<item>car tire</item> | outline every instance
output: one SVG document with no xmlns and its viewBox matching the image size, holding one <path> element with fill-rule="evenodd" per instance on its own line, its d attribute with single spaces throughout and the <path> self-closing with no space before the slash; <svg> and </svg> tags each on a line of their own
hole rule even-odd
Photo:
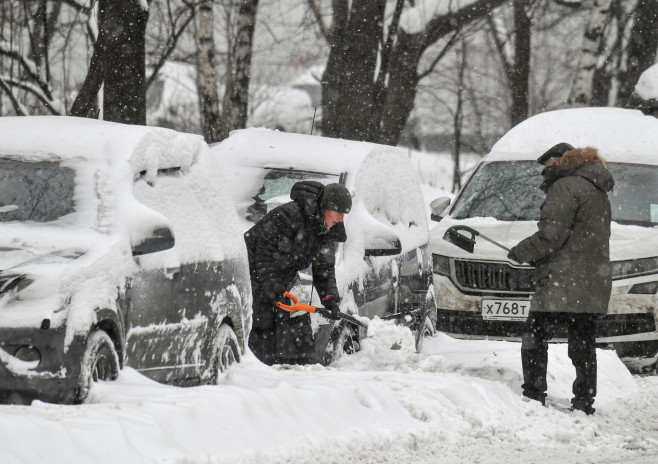
<svg viewBox="0 0 658 464">
<path fill-rule="evenodd" d="M 80 375 L 75 397 L 75 403 L 79 404 L 85 401 L 89 393 L 94 382 L 101 381 L 111 381 L 117 379 L 120 368 L 119 360 L 116 349 L 112 340 L 106 332 L 99 330 L 94 330 L 89 335 L 87 339 L 87 344 L 82 359 Z"/>
<path fill-rule="evenodd" d="M 238 339 L 233 329 L 227 324 L 222 323 L 219 328 L 215 340 L 213 355 L 211 359 L 212 378 L 211 383 L 217 383 L 221 375 L 226 372 L 234 364 L 240 362 L 241 356 Z"/>
<path fill-rule="evenodd" d="M 422 349 L 423 342 L 426 337 L 431 337 L 436 334 L 436 330 L 431 319 L 429 315 L 427 315 L 424 322 L 420 328 L 419 326 L 418 332 L 416 336 L 416 352 L 420 353 Z"/>
<path fill-rule="evenodd" d="M 324 364 L 327 365 L 337 360 L 342 356 L 352 354 L 360 350 L 360 345 L 358 335 L 358 329 L 351 324 L 345 323 L 346 324 L 338 325 L 331 337 L 327 351 Z"/>
</svg>

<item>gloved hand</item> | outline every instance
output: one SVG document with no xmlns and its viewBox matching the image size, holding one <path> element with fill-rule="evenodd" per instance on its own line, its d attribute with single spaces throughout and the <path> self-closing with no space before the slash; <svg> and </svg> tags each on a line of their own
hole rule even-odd
<svg viewBox="0 0 658 464">
<path fill-rule="evenodd" d="M 339 299 L 334 295 L 331 294 L 326 296 L 322 299 L 322 303 L 326 311 L 324 315 L 329 318 L 336 320 L 339 319 L 340 308 L 339 307 Z"/>
<path fill-rule="evenodd" d="M 508 252 L 507 258 L 513 261 L 518 263 L 522 263 L 522 261 L 520 261 L 514 252 L 513 248 L 509 253 Z"/>
<path fill-rule="evenodd" d="M 276 293 L 272 301 L 272 305 L 276 307 L 276 303 L 279 302 L 283 303 L 287 305 L 291 303 L 289 299 L 283 295 L 283 291 L 282 293 Z"/>
</svg>

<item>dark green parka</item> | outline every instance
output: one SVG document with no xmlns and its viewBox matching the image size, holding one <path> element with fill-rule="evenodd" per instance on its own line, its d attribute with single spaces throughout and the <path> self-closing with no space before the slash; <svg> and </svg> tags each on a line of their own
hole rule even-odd
<svg viewBox="0 0 658 464">
<path fill-rule="evenodd" d="M 531 301 L 531 311 L 606 314 L 612 286 L 609 252 L 611 209 L 608 193 L 614 185 L 614 179 L 595 148 L 589 148 L 570 150 L 563 154 L 559 169 L 563 171 L 554 183 L 548 187 L 547 194 L 541 209 L 538 231 L 515 246 L 512 251 L 520 261 L 534 263 L 536 267 L 535 275 L 536 289 Z"/>
</svg>

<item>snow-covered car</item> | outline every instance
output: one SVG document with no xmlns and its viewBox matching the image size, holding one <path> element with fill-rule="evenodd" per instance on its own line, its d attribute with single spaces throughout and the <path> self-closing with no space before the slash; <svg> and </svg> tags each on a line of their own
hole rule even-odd
<svg viewBox="0 0 658 464">
<path fill-rule="evenodd" d="M 0 403 L 28 403 L 35 399 L 67 403 L 84 401 L 94 381 L 115 379 L 121 366 L 129 366 L 157 381 L 181 385 L 210 382 L 243 354 L 251 324 L 251 297 L 246 251 L 233 202 L 218 179 L 223 175 L 202 137 L 160 128 L 125 125 L 71 117 L 3 117 L 0 126 Z"/>
<path fill-rule="evenodd" d="M 640 111 L 614 108 L 585 108 L 552 111 L 536 115 L 514 127 L 493 146 L 490 153 L 484 158 L 450 207 L 448 198 L 434 200 L 433 217 L 441 220 L 431 231 L 435 293 L 438 307 L 437 330 L 462 338 L 517 339 L 529 309 L 534 288 L 532 267 L 511 262 L 506 251 L 481 238 L 475 237 L 474 251 L 470 253 L 443 238 L 448 228 L 455 226 L 468 226 L 509 248 L 536 231 L 544 194 L 539 188 L 543 166 L 536 161 L 541 154 L 557 143 L 566 142 L 574 146 L 595 146 L 606 161 L 616 183 L 610 195 L 613 220 L 610 240 L 613 281 L 612 295 L 607 313 L 598 323 L 597 342 L 613 343 L 620 355 L 656 351 L 658 307 L 658 136 L 658 119 L 643 115 Z M 470 232 L 461 232 L 468 238 Z"/>
<path fill-rule="evenodd" d="M 344 221 L 348 241 L 338 246 L 336 264 L 337 283 L 342 298 L 341 310 L 358 316 L 388 318 L 407 324 L 416 332 L 419 342 L 424 335 L 434 333 L 435 305 L 431 282 L 432 275 L 427 214 L 417 176 L 404 150 L 375 144 L 280 132 L 262 129 L 249 129 L 232 132 L 229 138 L 210 148 L 229 174 L 229 185 L 245 232 L 274 207 L 290 201 L 290 188 L 300 180 L 314 180 L 325 184 L 339 182 L 349 189 L 353 197 L 353 208 Z M 363 330 L 343 321 L 335 323 L 312 314 L 316 361 L 328 363 L 344 353 L 357 349 Z M 301 302 L 322 306 L 312 288 L 312 278 L 309 270 L 300 273 L 300 278 L 293 291 Z"/>
</svg>

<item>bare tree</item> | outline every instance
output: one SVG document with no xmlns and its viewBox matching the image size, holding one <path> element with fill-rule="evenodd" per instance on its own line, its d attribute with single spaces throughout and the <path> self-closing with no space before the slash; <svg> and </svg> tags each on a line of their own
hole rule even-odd
<svg viewBox="0 0 658 464">
<path fill-rule="evenodd" d="M 494 43 L 499 54 L 509 87 L 512 104 L 510 108 L 510 121 L 513 126 L 527 118 L 529 109 L 529 88 L 528 90 L 530 71 L 532 18 L 530 9 L 535 1 L 513 0 L 513 16 L 514 24 L 510 33 L 502 24 L 502 19 L 495 19 L 494 15 L 488 15 L 488 21 Z M 513 48 L 508 44 L 513 37 Z"/>
<path fill-rule="evenodd" d="M 96 117 L 89 112 L 95 106 L 95 99 L 101 85 L 104 85 L 103 98 L 103 119 L 116 122 L 146 125 L 145 49 L 145 34 L 148 17 L 148 10 L 143 3 L 137 0 L 99 0 L 99 33 L 86 79 L 71 111 L 71 115 Z"/>
<path fill-rule="evenodd" d="M 588 106 L 592 100 L 594 76 L 597 68 L 597 58 L 600 48 L 600 44 L 604 37 L 604 28 L 608 19 L 612 0 L 595 0 L 591 10 L 590 18 L 585 31 L 581 53 L 574 82 L 569 96 L 567 102 L 570 106 Z"/>
<path fill-rule="evenodd" d="M 205 0 L 199 5 L 197 14 L 198 18 L 197 32 L 198 40 L 197 73 L 197 83 L 199 102 L 201 130 L 204 137 L 209 144 L 221 140 L 218 86 L 215 64 L 215 53 L 213 7 L 211 0 Z"/>
<path fill-rule="evenodd" d="M 227 81 L 224 103 L 222 110 L 221 139 L 226 138 L 231 130 L 245 128 L 247 120 L 249 96 L 249 86 L 251 75 L 251 63 L 256 16 L 259 0 L 241 0 L 237 21 L 237 30 L 236 39 L 232 49 L 230 62 L 232 66 Z"/>
<path fill-rule="evenodd" d="M 425 52 L 442 38 L 448 38 L 449 43 L 456 41 L 456 33 L 472 22 L 484 17 L 507 0 L 477 0 L 462 7 L 455 5 L 446 13 L 440 12 L 428 20 L 423 30 L 407 30 L 398 24 L 400 12 L 407 4 L 396 0 L 391 22 L 384 28 L 386 0 L 334 0 L 331 28 L 327 28 L 325 21 L 319 22 L 330 46 L 330 53 L 322 80 L 323 98 L 323 135 L 359 140 L 367 140 L 396 145 L 413 107 L 419 81 L 430 72 L 444 53 L 440 52 L 427 71 L 418 71 L 419 64 Z M 308 0 L 314 12 L 319 15 L 319 9 L 313 0 Z"/>
<path fill-rule="evenodd" d="M 620 77 L 620 86 L 617 98 L 618 103 L 624 104 L 628 101 L 641 74 L 648 68 L 656 62 L 656 55 L 658 47 L 658 0 L 638 0 L 633 12 L 633 22 L 626 51 L 627 54 L 625 68 Z"/>
</svg>

